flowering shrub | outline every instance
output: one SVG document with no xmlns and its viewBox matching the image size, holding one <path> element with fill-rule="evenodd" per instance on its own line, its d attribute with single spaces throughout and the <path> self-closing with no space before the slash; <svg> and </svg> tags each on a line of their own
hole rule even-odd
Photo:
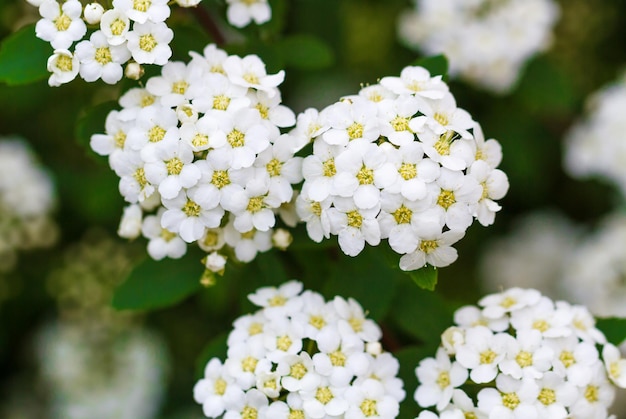
<svg viewBox="0 0 626 419">
<path fill-rule="evenodd" d="M 276 215 L 293 197 L 292 185 L 301 181 L 300 158 L 294 156 L 294 149 L 289 136 L 281 136 L 280 129 L 295 124 L 295 116 L 291 110 L 282 105 L 278 85 L 283 81 L 284 72 L 268 76 L 264 64 L 257 56 L 251 55 L 241 58 L 209 45 L 202 55 L 192 52 L 191 63 L 171 62 L 163 67 L 162 75 L 148 80 L 145 88 L 133 88 L 120 98 L 121 110 L 111 112 L 107 117 L 105 134 L 93 135 L 90 146 L 98 153 L 109 157 L 110 166 L 120 178 L 119 190 L 129 204 L 124 213 L 119 232 L 123 237 L 135 238 L 141 233 L 149 240 L 148 252 L 155 259 L 178 258 L 185 254 L 187 244 L 197 242 L 200 247 L 211 254 L 206 261 L 208 269 L 222 273 L 228 255 L 233 252 L 238 261 L 249 262 L 261 251 L 266 251 L 274 246 L 284 248 L 290 243 L 290 235 L 285 230 L 275 230 Z M 294 217 L 285 209 L 283 220 L 292 226 Z"/>
<path fill-rule="evenodd" d="M 559 15 L 558 5 L 553 0 L 506 0 L 502 1 L 484 0 L 415 0 L 416 10 L 406 11 L 399 20 L 399 36 L 405 44 L 426 54 L 445 54 L 450 61 L 450 76 L 459 76 L 483 88 L 496 92 L 504 93 L 510 90 L 519 77 L 520 69 L 528 59 L 538 52 L 548 48 L 551 38 L 551 31 Z"/>
<path fill-rule="evenodd" d="M 78 75 L 89 83 L 99 79 L 109 84 L 115 84 L 121 80 L 124 74 L 123 67 L 126 63 L 126 75 L 136 79 L 142 76 L 142 70 L 136 64 L 154 64 L 162 66 L 169 62 L 172 52 L 170 44 L 174 36 L 173 30 L 168 27 L 166 20 L 170 17 L 171 11 L 169 4 L 166 0 L 113 0 L 111 8 L 106 9 L 98 2 L 90 3 L 84 6 L 79 0 L 26 0 L 38 8 L 41 17 L 35 28 L 37 37 L 50 43 L 54 51 L 47 64 L 47 69 L 51 74 L 48 81 L 50 86 L 57 86 L 72 81 Z M 233 26 L 244 27 L 252 21 L 258 24 L 266 22 L 271 18 L 271 10 L 266 0 L 250 1 L 228 0 L 227 19 Z M 202 0 L 176 0 L 177 4 L 182 7 L 196 7 Z M 76 41 L 74 51 L 69 50 Z M 90 39 L 84 39 L 88 33 Z"/>
<path fill-rule="evenodd" d="M 382 351 L 380 343 L 381 331 L 375 322 L 366 318 L 363 308 L 354 300 L 337 297 L 327 303 L 320 294 L 310 291 L 302 291 L 302 283 L 291 281 L 277 287 L 262 287 L 247 298 L 261 308 L 256 313 L 238 317 L 228 337 L 228 352 L 225 362 L 213 357 L 207 364 L 204 377 L 194 386 L 194 397 L 207 417 L 242 418 L 256 417 L 261 418 L 395 418 L 405 394 L 402 381 L 396 376 L 400 364 L 390 353 Z"/>
<path fill-rule="evenodd" d="M 291 133 L 299 144 L 313 140 L 313 154 L 303 160 L 304 184 L 296 202 L 298 213 L 306 223 L 309 236 L 316 242 L 337 234 L 341 249 L 346 255 L 355 256 L 363 250 L 365 243 L 376 247 L 382 239 L 387 239 L 391 248 L 401 255 L 400 266 L 403 270 L 417 270 L 428 264 L 437 267 L 447 266 L 456 260 L 458 252 L 451 246 L 462 238 L 475 218 L 484 226 L 492 224 L 500 207 L 495 201 L 503 197 L 509 188 L 506 174 L 497 168 L 502 156 L 499 143 L 492 139 L 485 141 L 481 128 L 466 111 L 458 107 L 447 85 L 440 76 L 433 76 L 423 67 L 405 67 L 399 77 L 383 77 L 378 84 L 362 88 L 358 95 L 350 96 L 318 112 L 312 108 L 299 115 L 295 130 Z"/>
<path fill-rule="evenodd" d="M 626 388 L 626 363 L 615 346 L 606 342 L 605 336 L 596 328 L 594 319 L 584 306 L 573 306 L 563 301 L 554 302 L 533 289 L 512 288 L 503 292 L 486 296 L 479 301 L 479 306 L 465 306 L 455 312 L 455 325 L 442 334 L 442 344 L 435 357 L 422 360 L 415 371 L 420 384 L 413 397 L 421 407 L 433 407 L 437 413 L 425 411 L 419 415 L 420 419 L 465 417 L 484 418 L 607 418 L 607 411 L 614 399 L 615 387 Z"/>
</svg>

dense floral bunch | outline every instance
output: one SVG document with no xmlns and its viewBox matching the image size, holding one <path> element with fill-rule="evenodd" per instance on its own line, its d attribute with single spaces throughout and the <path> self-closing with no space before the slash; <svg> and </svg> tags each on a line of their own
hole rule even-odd
<svg viewBox="0 0 626 419">
<path fill-rule="evenodd" d="M 55 196 L 54 189 L 50 176 L 41 166 L 26 143 L 20 139 L 2 138 L 0 142 L 0 272 L 12 269 L 15 264 L 18 250 L 49 246 L 54 243 L 58 234 L 56 225 L 51 218 L 51 213 L 55 205 Z"/>
<path fill-rule="evenodd" d="M 50 43 L 54 51 L 47 64 L 48 70 L 51 74 L 49 80 L 50 86 L 57 86 L 72 81 L 78 75 L 89 83 L 100 79 L 109 84 L 116 84 L 124 74 L 123 66 L 127 64 L 126 68 L 127 76 L 137 78 L 142 75 L 141 64 L 165 65 L 173 54 L 170 45 L 175 33 L 167 26 L 166 21 L 172 12 L 167 0 L 113 0 L 111 8 L 107 9 L 97 2 L 84 5 L 78 0 L 26 0 L 38 8 L 41 17 L 36 26 L 36 36 L 41 39 Z M 237 0 L 228 0 L 227 18 L 233 26 L 244 27 L 253 20 L 259 24 L 268 21 L 271 16 L 271 10 L 266 0 L 241 1 Z M 175 0 L 178 5 L 184 7 L 197 6 L 201 0 Z M 69 50 L 76 41 L 74 51 Z"/>
<path fill-rule="evenodd" d="M 420 406 L 434 408 L 437 412 L 423 411 L 418 419 L 447 418 L 498 418 L 595 419 L 608 418 L 607 410 L 613 402 L 616 386 L 626 388 L 626 360 L 621 358 L 618 348 L 607 342 L 603 334 L 596 328 L 594 319 L 584 306 L 574 306 L 562 301 L 554 302 L 533 289 L 512 288 L 504 292 L 487 296 L 480 300 L 479 306 L 464 306 L 455 313 L 456 326 L 449 328 L 442 336 L 442 346 L 438 349 L 436 357 L 422 360 L 415 371 L 420 383 L 414 396 Z"/>
<path fill-rule="evenodd" d="M 310 291 L 302 292 L 302 283 L 291 281 L 277 288 L 269 287 L 261 288 L 247 298 L 262 308 L 255 313 L 238 318 L 228 338 L 228 354 L 224 364 L 217 358 L 211 359 L 205 368 L 205 377 L 194 386 L 194 399 L 203 405 L 204 414 L 208 417 L 241 418 L 277 419 L 300 418 L 393 418 L 397 416 L 400 402 L 405 396 L 402 381 L 396 377 L 399 367 L 397 360 L 389 353 L 382 351 L 380 343 L 381 332 L 376 323 L 366 318 L 362 308 L 355 300 L 337 297 L 327 303 L 320 294 Z"/>
<path fill-rule="evenodd" d="M 432 77 L 423 67 L 406 67 L 399 77 L 385 77 L 377 84 L 362 88 L 358 95 L 347 97 L 319 112 L 310 109 L 299 115 L 295 130 L 291 133 L 296 144 L 313 140 L 313 154 L 303 160 L 304 185 L 296 203 L 299 215 L 306 222 L 309 236 L 317 242 L 332 235 L 338 235 L 339 244 L 344 253 L 353 257 L 361 252 L 366 242 L 376 247 L 382 239 L 388 239 L 391 248 L 401 255 L 400 266 L 403 270 L 416 270 L 428 264 L 438 267 L 446 266 L 456 260 L 457 252 L 451 245 L 460 240 L 475 218 L 483 225 L 491 225 L 500 206 L 494 201 L 503 197 L 509 188 L 506 175 L 496 168 L 500 163 L 502 155 L 499 143 L 492 139 L 485 141 L 480 127 L 465 110 L 457 107 L 455 100 L 441 76 Z"/>
<path fill-rule="evenodd" d="M 507 92 L 518 78 L 521 66 L 534 54 L 547 48 L 551 39 L 551 30 L 559 15 L 558 5 L 551 0 L 415 0 L 416 9 L 403 13 L 399 22 L 399 32 L 401 40 L 410 47 L 418 49 L 425 54 L 445 54 L 450 63 L 450 74 L 454 76 L 458 75 L 472 83 L 495 92 Z"/>
<path fill-rule="evenodd" d="M 281 209 L 284 222 L 295 224 L 295 213 L 280 208 L 292 200 L 292 185 L 301 181 L 301 159 L 295 157 L 292 138 L 280 134 L 280 128 L 292 126 L 295 122 L 294 112 L 282 105 L 278 85 L 283 81 L 284 72 L 268 76 L 262 61 L 255 54 L 244 57 L 231 56 L 209 44 L 202 55 L 192 52 L 191 63 L 171 62 L 163 67 L 162 75 L 148 80 L 145 87 L 131 89 L 120 98 L 121 111 L 111 111 L 106 120 L 106 134 L 93 135 L 91 147 L 100 155 L 108 155 L 110 165 L 120 178 L 119 189 L 130 206 L 126 208 L 120 228 L 120 235 L 132 238 L 142 233 L 149 241 L 148 252 L 155 259 L 178 258 L 185 254 L 187 243 L 197 242 L 202 249 L 211 253 L 207 259 L 207 267 L 216 272 L 221 272 L 231 249 L 239 261 L 248 262 L 255 258 L 258 251 L 267 251 L 273 246 L 284 248 L 290 243 L 291 235 L 284 229 L 274 230 L 276 214 Z"/>
<path fill-rule="evenodd" d="M 620 80 L 596 92 L 587 102 L 588 112 L 585 119 L 574 125 L 566 136 L 565 141 L 565 157 L 564 162 L 565 168 L 570 175 L 580 178 L 598 175 L 615 183 L 622 194 L 626 196 L 626 169 L 623 162 L 626 157 L 626 145 L 625 136 L 626 122 L 623 116 L 626 111 L 626 75 L 623 75 Z"/>
</svg>

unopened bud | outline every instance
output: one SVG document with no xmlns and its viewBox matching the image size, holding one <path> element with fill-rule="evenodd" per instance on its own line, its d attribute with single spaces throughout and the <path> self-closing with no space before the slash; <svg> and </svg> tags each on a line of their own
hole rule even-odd
<svg viewBox="0 0 626 419">
<path fill-rule="evenodd" d="M 184 7 L 193 7 L 197 6 L 200 2 L 202 0 L 176 0 L 176 2 L 179 6 Z"/>
<path fill-rule="evenodd" d="M 99 24 L 101 19 L 104 12 L 104 8 L 101 4 L 97 3 L 90 3 L 85 6 L 83 13 L 84 18 L 87 23 L 92 25 Z"/>
<path fill-rule="evenodd" d="M 125 70 L 125 76 L 130 79 L 134 80 L 138 80 L 143 76 L 144 72 L 144 70 L 142 66 L 136 62 L 132 61 L 126 65 Z"/>
<path fill-rule="evenodd" d="M 193 123 L 197 121 L 199 116 L 197 111 L 194 106 L 189 103 L 185 103 L 178 105 L 176 109 L 176 113 L 178 118 L 181 123 L 187 123 L 185 122 Z"/>
<path fill-rule="evenodd" d="M 376 356 L 380 355 L 382 352 L 382 345 L 378 342 L 367 342 L 365 348 L 367 353 Z"/>
<path fill-rule="evenodd" d="M 118 230 L 118 236 L 129 239 L 135 239 L 140 235 L 141 231 L 142 223 L 142 219 L 143 213 L 140 206 L 136 204 L 127 206 L 124 210 L 123 213 Z"/>
<path fill-rule="evenodd" d="M 205 264 L 206 268 L 212 272 L 222 275 L 224 274 L 227 258 L 217 252 L 213 252 L 206 256 Z"/>
<path fill-rule="evenodd" d="M 281 250 L 286 250 L 288 246 L 293 242 L 293 238 L 290 232 L 285 229 L 279 228 L 273 233 L 272 238 L 272 242 L 275 247 Z"/>
</svg>

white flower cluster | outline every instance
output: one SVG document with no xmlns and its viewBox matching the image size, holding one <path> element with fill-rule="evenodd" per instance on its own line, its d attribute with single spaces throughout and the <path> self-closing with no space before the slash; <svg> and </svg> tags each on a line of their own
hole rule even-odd
<svg viewBox="0 0 626 419">
<path fill-rule="evenodd" d="M 0 272 L 10 270 L 15 264 L 18 250 L 49 246 L 55 242 L 58 234 L 56 225 L 50 216 L 55 204 L 55 194 L 53 184 L 48 174 L 41 166 L 26 143 L 22 139 L 2 138 L 0 142 Z"/>
<path fill-rule="evenodd" d="M 267 0 L 225 0 L 228 5 L 226 14 L 228 22 L 235 27 L 241 28 L 249 25 L 252 21 L 259 25 L 268 22 L 271 18 L 271 8 Z"/>
<path fill-rule="evenodd" d="M 112 338 L 100 339 L 90 335 L 85 329 L 75 327 L 71 323 L 59 322 L 47 326 L 37 335 L 37 352 L 42 381 L 50 396 L 50 417 L 69 419 L 150 419 L 155 417 L 159 409 L 165 386 L 167 360 L 165 344 L 159 336 L 138 328 L 128 330 Z"/>
<path fill-rule="evenodd" d="M 297 143 L 305 143 L 313 138 L 313 154 L 303 160 L 304 184 L 296 202 L 298 214 L 306 222 L 309 236 L 317 242 L 332 235 L 338 235 L 339 244 L 344 253 L 353 257 L 361 252 L 366 242 L 374 247 L 383 239 L 387 239 L 391 248 L 401 255 L 400 266 L 403 270 L 416 270 L 427 264 L 437 267 L 447 266 L 457 259 L 457 251 L 450 246 L 461 239 L 475 218 L 483 225 L 491 225 L 500 206 L 494 201 L 503 197 L 509 188 L 506 175 L 498 168 L 502 155 L 499 143 L 492 139 L 485 141 L 481 128 L 466 111 L 458 107 L 441 76 L 432 77 L 423 67 L 405 67 L 399 77 L 385 77 L 377 84 L 362 88 L 358 95 L 349 96 L 319 112 L 310 109 L 299 115 L 295 130 L 291 133 Z"/>
<path fill-rule="evenodd" d="M 501 93 L 508 91 L 519 77 L 520 69 L 528 59 L 538 52 L 547 49 L 551 40 L 551 30 L 559 15 L 558 5 L 552 0 L 415 0 L 416 10 L 407 11 L 401 15 L 399 22 L 399 36 L 405 44 L 428 55 L 444 53 L 449 60 L 451 76 L 458 76 L 482 88 Z"/>
<path fill-rule="evenodd" d="M 234 323 L 234 328 L 229 335 L 227 359 L 223 362 L 217 358 L 211 359 L 206 366 L 205 375 L 194 387 L 194 399 L 203 406 L 206 417 L 218 417 L 224 414 L 224 419 L 243 418 L 274 419 L 311 418 L 395 418 L 399 411 L 399 402 L 405 398 L 402 381 L 396 377 L 400 363 L 389 353 L 383 352 L 379 342 L 381 331 L 374 321 L 366 318 L 362 308 L 355 300 L 337 297 L 327 303 L 320 294 L 310 291 L 302 291 L 302 283 L 291 281 L 277 287 L 263 287 L 247 297 L 256 305 L 262 307 L 256 313 L 240 317 Z"/>
<path fill-rule="evenodd" d="M 101 79 L 107 84 L 116 84 L 122 77 L 124 72 L 122 66 L 130 61 L 126 69 L 132 77 L 140 77 L 138 64 L 151 64 L 164 65 L 173 54 L 169 45 L 173 38 L 173 32 L 165 22 L 170 15 L 171 11 L 167 0 L 113 0 L 111 8 L 105 9 L 99 2 L 84 5 L 78 0 L 27 0 L 32 4 L 38 7 L 41 18 L 36 25 L 36 36 L 41 39 L 50 43 L 54 51 L 47 64 L 50 86 L 57 86 L 72 81 L 78 75 L 86 81 L 91 82 Z M 178 5 L 185 7 L 196 6 L 200 0 L 178 0 Z M 69 49 L 77 42 L 73 52 Z M 84 38 L 90 32 L 89 39 Z"/>
<path fill-rule="evenodd" d="M 616 82 L 600 90 L 590 97 L 587 103 L 587 114 L 585 118 L 574 125 L 566 135 L 565 140 L 565 146 L 564 165 L 567 172 L 574 177 L 581 178 L 596 176 L 604 178 L 614 183 L 619 189 L 622 195 L 626 196 L 626 169 L 622 163 L 626 157 L 626 122 L 623 116 L 626 111 L 626 73 Z"/>
<path fill-rule="evenodd" d="M 626 359 L 622 359 L 617 347 L 607 342 L 603 334 L 595 326 L 595 320 L 584 306 L 575 306 L 563 301 L 554 302 L 533 289 L 512 288 L 504 292 L 488 295 L 479 301 L 479 306 L 464 306 L 455 313 L 455 325 L 442 334 L 442 344 L 435 357 L 422 360 L 415 371 L 420 383 L 413 397 L 421 407 L 433 407 L 437 412 L 423 411 L 418 419 L 462 419 L 470 417 L 478 419 L 538 418 L 553 419 L 606 419 L 615 395 L 616 387 L 626 388 Z"/>
<path fill-rule="evenodd" d="M 292 236 L 283 229 L 274 230 L 278 210 L 286 224 L 295 225 L 295 213 L 283 207 L 293 199 L 292 185 L 301 181 L 301 158 L 295 157 L 291 138 L 280 133 L 280 129 L 295 124 L 295 114 L 282 104 L 278 85 L 283 81 L 284 71 L 268 76 L 263 62 L 255 54 L 244 57 L 232 56 L 210 44 L 202 55 L 192 52 L 191 63 L 171 62 L 162 67 L 162 75 L 148 80 L 145 87 L 131 89 L 119 99 L 122 110 L 110 112 L 106 121 L 106 134 L 92 135 L 91 146 L 99 154 L 109 156 L 110 166 L 120 178 L 119 190 L 129 204 L 124 213 L 119 232 L 122 237 L 133 238 L 141 234 L 149 240 L 148 252 L 155 259 L 178 258 L 185 254 L 187 243 L 197 242 L 202 249 L 211 253 L 207 259 L 207 268 L 215 272 L 223 271 L 225 257 L 232 249 L 238 261 L 249 262 L 261 251 L 266 251 L 273 247 L 284 248 L 289 245 Z"/>
</svg>

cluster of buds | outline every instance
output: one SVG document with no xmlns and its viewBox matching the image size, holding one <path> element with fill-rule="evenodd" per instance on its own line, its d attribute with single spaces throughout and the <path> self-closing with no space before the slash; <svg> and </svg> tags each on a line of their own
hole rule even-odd
<svg viewBox="0 0 626 419">
<path fill-rule="evenodd" d="M 157 260 L 167 257 L 178 258 L 186 253 L 187 244 L 195 242 L 208 253 L 206 264 L 211 271 L 221 273 L 230 254 L 243 263 L 253 260 L 259 251 L 266 251 L 273 247 L 285 248 L 291 243 L 291 234 L 285 229 L 274 229 L 278 212 L 289 227 L 296 224 L 296 215 L 289 204 L 294 194 L 292 185 L 301 181 L 301 158 L 295 157 L 291 137 L 281 134 L 280 129 L 295 124 L 295 114 L 282 104 L 278 85 L 283 81 L 284 71 L 268 76 L 263 62 L 255 55 L 241 57 L 229 54 L 209 44 L 202 55 L 193 52 L 190 63 L 170 62 L 163 67 L 161 76 L 150 78 L 145 87 L 131 89 L 120 98 L 122 109 L 111 111 L 106 120 L 106 133 L 92 136 L 91 146 L 99 154 L 109 156 L 110 166 L 120 178 L 119 190 L 130 205 L 125 209 L 119 232 L 122 237 L 135 238 L 141 234 L 149 240 L 148 253 Z"/>
<path fill-rule="evenodd" d="M 227 359 L 223 362 L 217 358 L 211 359 L 206 366 L 205 375 L 194 387 L 194 397 L 207 417 L 244 418 L 286 419 L 291 418 L 359 418 L 372 417 L 389 419 L 397 417 L 400 403 L 405 397 L 402 381 L 396 377 L 399 367 L 397 360 L 389 353 L 383 351 L 379 342 L 381 331 L 374 321 L 366 318 L 362 308 L 355 300 L 337 297 L 327 303 L 320 294 L 310 291 L 302 291 L 302 283 L 291 281 L 277 287 L 263 287 L 247 297 L 261 310 L 237 319 L 227 341 L 228 346 Z"/>
<path fill-rule="evenodd" d="M 463 237 L 467 228 L 477 219 L 483 225 L 491 225 L 500 206 L 494 201 L 503 197 L 509 188 L 506 174 L 497 168 L 502 156 L 499 143 L 492 139 L 485 141 L 481 128 L 466 111 L 458 107 L 447 85 L 440 76 L 433 76 L 423 67 L 405 67 L 399 77 L 383 77 L 378 84 L 362 88 L 358 95 L 348 96 L 318 112 L 311 108 L 298 116 L 296 127 L 290 134 L 296 144 L 313 141 L 313 153 L 302 161 L 304 182 L 296 203 L 298 214 L 306 223 L 309 236 L 316 242 L 337 234 L 340 247 L 346 255 L 355 256 L 362 251 L 366 243 L 376 247 L 382 239 L 387 239 L 391 248 L 401 255 L 400 266 L 403 270 L 417 270 L 428 264 L 437 267 L 447 266 L 456 260 L 458 254 L 452 245 Z"/>
<path fill-rule="evenodd" d="M 599 419 L 609 417 L 608 410 L 613 401 L 616 387 L 626 388 L 626 360 L 621 358 L 618 348 L 607 342 L 605 336 L 595 326 L 595 320 L 584 306 L 574 306 L 562 301 L 554 302 L 533 289 L 512 288 L 501 293 L 489 295 L 479 301 L 479 306 L 464 306 L 455 313 L 455 325 L 442 334 L 442 343 L 435 357 L 422 360 L 416 370 L 419 385 L 413 397 L 421 407 L 433 407 L 436 413 L 424 410 L 418 419 L 451 418 L 494 418 Z"/>
</svg>

